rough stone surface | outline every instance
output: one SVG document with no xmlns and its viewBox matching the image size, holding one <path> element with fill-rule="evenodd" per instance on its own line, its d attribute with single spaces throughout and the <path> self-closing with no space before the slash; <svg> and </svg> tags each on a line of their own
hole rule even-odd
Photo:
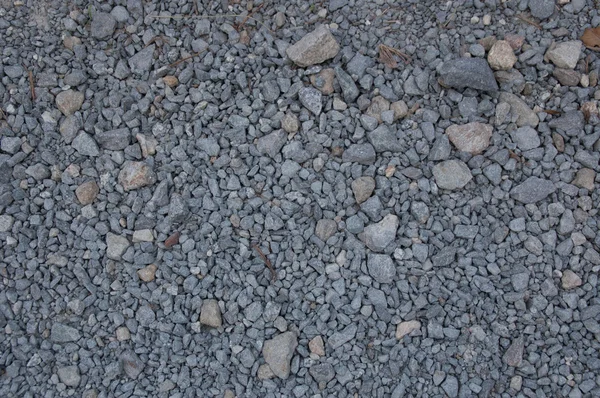
<svg viewBox="0 0 600 398">
<path fill-rule="evenodd" d="M 119 183 L 125 191 L 133 190 L 154 184 L 156 181 L 156 176 L 152 169 L 144 162 L 139 162 L 127 161 L 119 173 L 118 179 Z"/>
<path fill-rule="evenodd" d="M 519 202 L 526 204 L 532 204 L 542 200 L 554 192 L 556 188 L 551 181 L 532 176 L 528 178 L 522 183 L 514 187 L 510 192 L 511 197 Z"/>
<path fill-rule="evenodd" d="M 376 156 L 374 147 L 370 144 L 353 144 L 343 152 L 342 158 L 343 162 L 355 162 L 366 165 L 374 163 Z"/>
<path fill-rule="evenodd" d="M 93 202 L 96 198 L 99 192 L 99 187 L 95 181 L 91 180 L 81 184 L 77 188 L 75 192 L 78 200 L 82 205 L 87 205 Z"/>
<path fill-rule="evenodd" d="M 59 93 L 56 97 L 56 106 L 65 116 L 69 116 L 73 114 L 80 109 L 84 101 L 84 94 L 80 92 L 72 90 L 67 90 Z"/>
<path fill-rule="evenodd" d="M 581 41 L 576 40 L 574 41 L 570 41 L 558 43 L 554 48 L 550 49 L 546 52 L 546 57 L 559 68 L 574 69 L 578 62 L 581 51 L 582 44 Z"/>
<path fill-rule="evenodd" d="M 514 130 L 511 133 L 511 138 L 520 150 L 525 151 L 539 147 L 541 143 L 539 136 L 536 130 L 529 126 L 525 126 Z"/>
<path fill-rule="evenodd" d="M 204 300 L 202 306 L 200 313 L 200 323 L 214 328 L 218 328 L 222 326 L 221 312 L 217 300 L 212 299 L 208 300 Z"/>
<path fill-rule="evenodd" d="M 539 122 L 539 118 L 535 112 L 519 97 L 511 93 L 505 92 L 501 92 L 499 98 L 499 102 L 504 102 L 509 104 L 512 113 L 518 116 L 516 123 L 518 127 L 528 126 L 536 128 Z"/>
<path fill-rule="evenodd" d="M 457 88 L 463 88 L 467 87 L 483 91 L 498 91 L 498 85 L 491 69 L 486 60 L 475 58 L 461 58 L 445 62 L 439 71 L 440 77 L 440 83 L 445 86 Z"/>
<path fill-rule="evenodd" d="M 562 286 L 563 289 L 568 290 L 574 289 L 582 285 L 582 280 L 576 273 L 571 270 L 567 269 L 563 273 L 561 280 Z"/>
<path fill-rule="evenodd" d="M 340 46 L 327 27 L 321 24 L 313 31 L 309 33 L 296 43 L 287 48 L 286 53 L 289 58 L 300 67 L 305 67 L 322 63 L 327 60 L 333 58 L 340 51 Z"/>
<path fill-rule="evenodd" d="M 376 184 L 375 178 L 364 176 L 356 179 L 352 182 L 352 190 L 357 204 L 361 204 L 367 200 L 372 194 L 375 188 Z"/>
<path fill-rule="evenodd" d="M 394 262 L 390 256 L 381 254 L 369 254 L 367 264 L 369 273 L 377 282 L 382 283 L 392 283 L 396 273 Z"/>
<path fill-rule="evenodd" d="M 434 166 L 432 171 L 437 185 L 442 189 L 453 190 L 463 188 L 473 178 L 471 172 L 468 167 L 464 162 L 456 160 L 449 160 L 437 164 Z"/>
<path fill-rule="evenodd" d="M 396 215 L 388 214 L 378 223 L 367 226 L 364 231 L 365 243 L 368 248 L 376 252 L 380 252 L 382 251 L 395 240 L 396 234 L 399 224 L 399 220 Z"/>
<path fill-rule="evenodd" d="M 497 40 L 494 44 L 490 50 L 487 59 L 489 64 L 492 69 L 497 70 L 510 70 L 514 65 L 517 61 L 517 57 L 516 57 L 512 48 L 509 42 L 502 40 Z"/>
<path fill-rule="evenodd" d="M 68 366 L 62 367 L 57 369 L 57 374 L 59 378 L 62 383 L 69 387 L 76 387 L 79 385 L 81 378 L 78 367 L 76 366 Z"/>
<path fill-rule="evenodd" d="M 419 321 L 415 320 L 410 320 L 412 321 L 406 321 L 402 322 L 397 325 L 395 335 L 398 340 L 402 339 L 405 336 L 409 335 L 413 332 L 420 329 L 421 328 L 421 324 Z"/>
<path fill-rule="evenodd" d="M 478 154 L 485 150 L 489 145 L 490 139 L 492 135 L 493 126 L 477 122 L 475 122 L 462 125 L 451 125 L 446 130 L 449 139 L 458 150 L 471 153 L 472 154 Z"/>
<path fill-rule="evenodd" d="M 293 332 L 289 331 L 289 332 L 282 333 L 269 340 L 265 341 L 262 351 L 263 356 L 266 362 L 276 376 L 282 379 L 286 379 L 289 377 L 291 369 L 290 363 L 297 345 L 297 335 Z"/>
<path fill-rule="evenodd" d="M 520 367 L 522 363 L 523 358 L 524 346 L 525 341 L 523 336 L 513 339 L 511 344 L 505 352 L 503 356 L 503 361 L 509 366 L 516 367 Z"/>
</svg>

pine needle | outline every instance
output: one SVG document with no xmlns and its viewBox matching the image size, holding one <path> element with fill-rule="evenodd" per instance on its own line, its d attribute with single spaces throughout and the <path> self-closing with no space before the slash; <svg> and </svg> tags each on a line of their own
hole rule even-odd
<svg viewBox="0 0 600 398">
<path fill-rule="evenodd" d="M 399 50 L 381 43 L 378 48 L 379 48 L 379 61 L 389 68 L 394 69 L 398 67 L 398 64 L 395 58 L 397 56 L 402 59 L 405 64 L 409 64 L 411 61 L 410 57 Z"/>
</svg>

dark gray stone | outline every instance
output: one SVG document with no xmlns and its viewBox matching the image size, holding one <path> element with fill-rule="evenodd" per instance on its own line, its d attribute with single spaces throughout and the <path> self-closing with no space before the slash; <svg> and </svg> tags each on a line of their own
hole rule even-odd
<svg viewBox="0 0 600 398">
<path fill-rule="evenodd" d="M 544 199 L 555 191 L 556 189 L 554 185 L 551 181 L 532 176 L 519 185 L 513 188 L 510 192 L 512 198 L 524 204 L 532 204 Z"/>
<path fill-rule="evenodd" d="M 493 73 L 486 60 L 478 58 L 461 58 L 445 62 L 440 70 L 440 83 L 445 86 L 457 88 L 471 88 L 483 91 L 497 91 L 499 88 Z"/>
</svg>

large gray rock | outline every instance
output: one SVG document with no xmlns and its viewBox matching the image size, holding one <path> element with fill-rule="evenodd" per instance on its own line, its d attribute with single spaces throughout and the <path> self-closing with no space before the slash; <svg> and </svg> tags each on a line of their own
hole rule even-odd
<svg viewBox="0 0 600 398">
<path fill-rule="evenodd" d="M 511 190 L 509 195 L 514 199 L 525 204 L 532 204 L 544 199 L 555 191 L 557 189 L 552 182 L 548 180 L 533 176 L 531 176 L 522 183 Z"/>
<path fill-rule="evenodd" d="M 277 130 L 269 134 L 258 139 L 256 146 L 258 151 L 263 154 L 273 157 L 277 155 L 281 150 L 287 140 L 287 134 L 281 130 Z"/>
<path fill-rule="evenodd" d="M 123 150 L 129 145 L 130 141 L 130 133 L 128 128 L 122 128 L 108 131 L 103 131 L 95 134 L 95 139 L 103 149 L 114 150 Z"/>
<path fill-rule="evenodd" d="M 473 178 L 470 169 L 464 162 L 457 160 L 448 160 L 443 162 L 439 163 L 434 166 L 432 171 L 436 182 L 439 188 L 450 190 L 453 190 L 462 188 Z"/>
<path fill-rule="evenodd" d="M 582 43 L 581 41 L 576 40 L 574 41 L 570 41 L 558 43 L 555 47 L 547 51 L 545 56 L 559 68 L 574 69 L 579 59 L 581 51 Z"/>
<path fill-rule="evenodd" d="M 65 367 L 58 368 L 57 373 L 60 381 L 64 384 L 69 387 L 75 387 L 79 385 L 81 379 L 78 367 L 76 366 L 67 366 Z"/>
<path fill-rule="evenodd" d="M 393 283 L 393 280 L 396 274 L 396 270 L 395 266 L 394 261 L 390 256 L 382 254 L 369 254 L 367 262 L 367 266 L 369 274 L 379 283 Z"/>
<path fill-rule="evenodd" d="M 59 323 L 54 323 L 51 328 L 50 337 L 51 341 L 59 343 L 73 342 L 79 340 L 80 334 L 78 330 L 70 326 Z"/>
<path fill-rule="evenodd" d="M 143 362 L 135 352 L 128 350 L 121 354 L 120 358 L 120 362 L 124 372 L 130 378 L 136 380 L 142 372 L 145 366 Z"/>
<path fill-rule="evenodd" d="M 375 150 L 371 144 L 354 144 L 347 148 L 342 155 L 342 162 L 356 162 L 367 165 L 374 163 L 376 159 L 376 155 Z"/>
<path fill-rule="evenodd" d="M 456 88 L 471 88 L 483 91 L 498 91 L 498 85 L 496 81 L 492 70 L 486 60 L 478 58 L 461 58 L 449 61 L 443 64 L 439 71 L 440 77 L 440 83 L 444 86 Z"/>
<path fill-rule="evenodd" d="M 67 90 L 65 91 L 61 91 L 56 97 L 56 106 L 66 117 L 71 115 L 80 109 L 84 101 L 84 94 L 80 92 L 72 90 Z"/>
<path fill-rule="evenodd" d="M 340 49 L 340 46 L 327 27 L 321 24 L 313 31 L 306 35 L 296 43 L 290 46 L 286 50 L 287 56 L 295 63 L 299 66 L 305 67 L 321 63 L 336 56 Z"/>
<path fill-rule="evenodd" d="M 546 19 L 552 15 L 555 9 L 556 4 L 554 0 L 529 0 L 529 6 L 532 16 L 541 20 Z"/>
<path fill-rule="evenodd" d="M 312 87 L 304 87 L 299 90 L 299 99 L 303 106 L 307 108 L 310 112 L 317 116 L 321 113 L 322 107 L 322 93 L 318 90 Z"/>
<path fill-rule="evenodd" d="M 91 34 L 93 38 L 100 39 L 106 39 L 110 37 L 114 33 L 116 25 L 116 20 L 113 15 L 107 13 L 99 12 L 95 12 L 93 16 L 91 24 Z"/>
<path fill-rule="evenodd" d="M 512 343 L 507 350 L 503 356 L 503 361 L 508 365 L 514 367 L 519 367 L 522 363 L 524 348 L 524 336 L 517 337 L 519 338 L 514 339 Z"/>
<path fill-rule="evenodd" d="M 335 332 L 331 337 L 329 337 L 327 342 L 330 347 L 335 350 L 336 349 L 354 338 L 358 329 L 355 323 L 352 323 L 339 332 Z"/>
<path fill-rule="evenodd" d="M 334 68 L 337 80 L 342 90 L 343 97 L 345 102 L 349 104 L 355 101 L 360 94 L 359 90 L 351 76 L 343 70 L 340 66 L 337 66 Z"/>
<path fill-rule="evenodd" d="M 143 49 L 134 55 L 128 60 L 129 66 L 134 73 L 141 74 L 144 72 L 149 71 L 153 64 L 154 56 L 155 45 L 153 44 Z"/>
<path fill-rule="evenodd" d="M 282 379 L 288 379 L 290 372 L 290 362 L 294 352 L 298 344 L 296 333 L 289 331 L 276 336 L 272 339 L 265 341 L 262 352 L 265 361 L 276 376 Z"/>
<path fill-rule="evenodd" d="M 381 252 L 390 244 L 395 240 L 397 229 L 399 225 L 399 220 L 396 215 L 388 214 L 378 223 L 367 226 L 364 231 L 365 243 L 368 248 L 376 252 Z"/>
<path fill-rule="evenodd" d="M 100 153 L 99 148 L 95 140 L 88 134 L 82 131 L 77 136 L 72 142 L 71 145 L 80 155 L 87 156 L 98 156 Z"/>
<path fill-rule="evenodd" d="M 396 135 L 389 127 L 385 125 L 381 125 L 374 130 L 367 133 L 367 137 L 369 141 L 373 146 L 376 152 L 383 152 L 387 151 L 394 152 L 398 152 L 402 150 L 402 146 Z"/>
<path fill-rule="evenodd" d="M 468 152 L 472 154 L 479 154 L 488 148 L 492 134 L 493 128 L 491 125 L 475 122 L 465 124 L 463 125 L 451 125 L 446 130 L 449 139 L 457 149 L 464 152 Z"/>
<path fill-rule="evenodd" d="M 106 252 L 107 257 L 114 260 L 120 260 L 122 255 L 129 246 L 130 244 L 127 238 L 123 236 L 116 235 L 112 233 L 107 233 L 106 243 L 107 247 Z"/>
<path fill-rule="evenodd" d="M 518 116 L 516 123 L 518 127 L 527 126 L 535 127 L 539 124 L 539 119 L 537 115 L 522 99 L 515 95 L 511 93 L 505 92 L 501 92 L 499 98 L 500 103 L 504 102 L 509 104 L 512 113 Z"/>
<path fill-rule="evenodd" d="M 541 143 L 540 139 L 536 130 L 529 126 L 525 126 L 514 130 L 510 133 L 512 141 L 515 143 L 520 150 L 525 151 L 539 147 Z"/>
<path fill-rule="evenodd" d="M 200 319 L 200 324 L 206 325 L 210 327 L 217 328 L 221 326 L 222 324 L 221 312 L 217 300 L 213 299 L 207 299 L 209 300 L 204 300 L 201 308 Z"/>
<path fill-rule="evenodd" d="M 366 201 L 371 195 L 376 186 L 376 182 L 374 178 L 366 176 L 361 177 L 353 181 L 351 185 L 357 204 L 360 204 Z"/>
</svg>

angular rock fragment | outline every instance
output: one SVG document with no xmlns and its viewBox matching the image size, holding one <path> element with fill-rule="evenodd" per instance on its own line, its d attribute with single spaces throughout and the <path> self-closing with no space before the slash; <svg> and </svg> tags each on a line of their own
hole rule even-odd
<svg viewBox="0 0 600 398">
<path fill-rule="evenodd" d="M 305 67 L 321 63 L 334 57 L 339 52 L 340 47 L 336 40 L 326 26 L 320 25 L 313 31 L 306 35 L 296 43 L 290 46 L 286 50 L 287 56 L 295 63 L 299 66 Z"/>
<path fill-rule="evenodd" d="M 262 352 L 265 361 L 269 366 L 274 374 L 281 379 L 288 379 L 290 372 L 290 363 L 295 350 L 298 344 L 296 333 L 289 331 L 276 336 L 269 340 L 265 341 Z"/>
<path fill-rule="evenodd" d="M 532 204 L 544 199 L 555 191 L 555 186 L 551 181 L 539 178 L 540 177 L 531 176 L 522 183 L 512 189 L 510 192 L 512 198 L 524 204 Z"/>
<path fill-rule="evenodd" d="M 478 154 L 484 151 L 489 145 L 490 139 L 492 135 L 493 127 L 490 125 L 477 122 L 474 122 L 463 125 L 451 125 L 446 130 L 449 139 L 457 149 L 464 152 L 468 152 L 472 154 Z"/>
<path fill-rule="evenodd" d="M 448 61 L 444 63 L 439 71 L 440 75 L 440 84 L 444 86 L 458 88 L 471 88 L 482 91 L 498 91 L 498 85 L 495 79 L 493 72 L 485 59 L 475 58 L 460 58 L 454 60 Z"/>
<path fill-rule="evenodd" d="M 439 188 L 450 190 L 453 190 L 462 188 L 473 178 L 469 168 L 464 162 L 457 160 L 448 160 L 435 165 L 432 171 L 436 182 Z"/>
<path fill-rule="evenodd" d="M 153 184 L 156 182 L 156 175 L 150 167 L 145 162 L 140 162 L 126 161 L 118 176 L 118 181 L 125 191 L 129 191 Z"/>
</svg>

